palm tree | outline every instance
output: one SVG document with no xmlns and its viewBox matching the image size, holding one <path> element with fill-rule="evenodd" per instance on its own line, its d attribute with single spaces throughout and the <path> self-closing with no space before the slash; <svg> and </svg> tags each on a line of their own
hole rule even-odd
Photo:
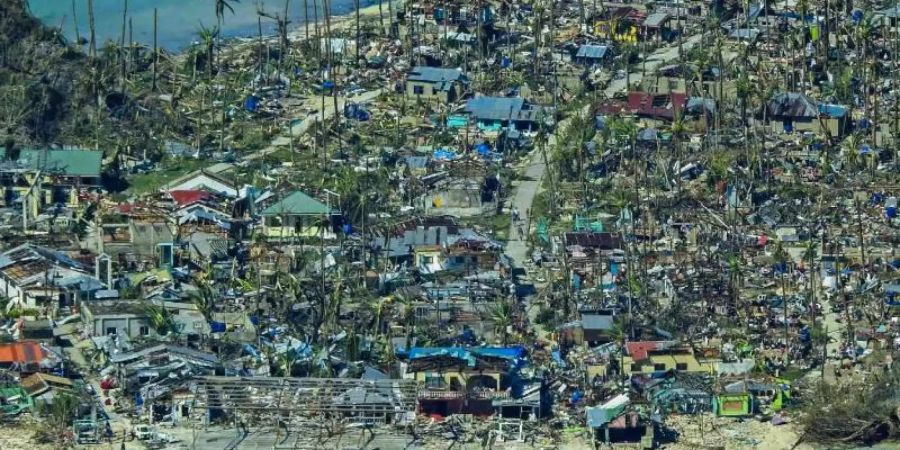
<svg viewBox="0 0 900 450">
<path fill-rule="evenodd" d="M 298 358 L 297 357 L 293 350 L 288 350 L 278 355 L 276 359 L 277 364 L 277 368 L 282 377 L 291 377 L 293 372 L 294 365 L 296 364 Z"/>
<path fill-rule="evenodd" d="M 210 28 L 206 27 L 201 23 L 197 33 L 202 47 L 205 51 L 207 75 L 208 79 L 212 79 L 213 69 L 214 53 L 218 37 L 221 29 L 217 26 Z"/>
<path fill-rule="evenodd" d="M 727 260 L 729 275 L 729 281 L 732 293 L 732 303 L 735 308 L 739 304 L 740 296 L 740 292 L 743 286 L 743 276 L 742 272 L 744 267 L 744 264 L 741 258 L 741 255 L 730 255 Z"/>
<path fill-rule="evenodd" d="M 205 282 L 202 281 L 198 283 L 198 289 L 188 294 L 188 298 L 192 301 L 197 310 L 204 318 L 207 322 L 211 321 L 215 306 L 215 296 L 211 287 Z"/>
<path fill-rule="evenodd" d="M 240 3 L 240 0 L 214 0 L 215 4 L 215 12 L 217 19 L 218 28 L 221 29 L 224 22 L 224 17 L 226 8 L 232 14 L 236 13 L 235 12 L 232 6 L 229 2 Z"/>
<path fill-rule="evenodd" d="M 175 324 L 171 312 L 164 307 L 150 304 L 146 306 L 146 310 L 145 312 L 150 324 L 158 335 L 165 336 L 175 331 Z"/>
<path fill-rule="evenodd" d="M 495 307 L 491 309 L 490 314 L 494 329 L 494 333 L 500 335 L 502 344 L 507 345 L 509 334 L 509 328 L 512 324 L 512 308 L 509 302 L 501 300 Z"/>
</svg>

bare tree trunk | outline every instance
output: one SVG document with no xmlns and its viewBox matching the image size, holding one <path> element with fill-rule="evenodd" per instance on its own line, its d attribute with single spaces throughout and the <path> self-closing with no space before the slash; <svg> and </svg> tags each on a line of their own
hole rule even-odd
<svg viewBox="0 0 900 450">
<path fill-rule="evenodd" d="M 95 25 L 93 7 L 93 0 L 88 0 L 89 29 L 90 34 L 89 47 L 89 54 L 92 58 L 96 58 L 96 48 L 95 29 Z"/>
<path fill-rule="evenodd" d="M 125 90 L 126 76 L 126 61 L 125 54 L 126 30 L 128 6 L 128 0 L 124 0 L 124 5 L 122 15 L 122 24 L 120 41 L 119 52 L 119 60 L 121 72 L 121 91 L 124 95 Z"/>
<path fill-rule="evenodd" d="M 76 7 L 75 0 L 72 0 L 71 5 L 72 7 L 73 23 L 75 35 L 77 45 L 78 45 L 80 49 L 81 42 L 81 38 L 78 25 Z"/>
<path fill-rule="evenodd" d="M 154 7 L 153 30 L 153 48 L 152 71 L 152 89 L 154 92 L 157 90 L 158 68 L 158 9 Z"/>
<path fill-rule="evenodd" d="M 382 0 L 378 0 L 378 7 L 379 15 L 380 27 L 383 34 L 385 32 L 384 21 Z"/>
<path fill-rule="evenodd" d="M 310 36 L 309 33 L 308 7 L 308 0 L 303 0 L 303 17 L 305 33 L 305 40 L 308 41 Z"/>
<path fill-rule="evenodd" d="M 355 51 L 356 63 L 359 64 L 360 54 L 361 40 L 360 17 L 360 0 L 354 0 L 355 8 L 355 28 L 356 26 L 355 34 L 356 46 Z"/>
</svg>

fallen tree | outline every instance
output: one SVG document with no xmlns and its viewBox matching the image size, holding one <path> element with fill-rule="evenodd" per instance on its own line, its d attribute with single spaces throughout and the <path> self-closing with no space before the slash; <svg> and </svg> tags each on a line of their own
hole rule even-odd
<svg viewBox="0 0 900 450">
<path fill-rule="evenodd" d="M 806 441 L 826 443 L 869 444 L 885 440 L 900 438 L 900 368 L 896 367 L 892 369 L 843 381 L 839 385 L 821 382 L 805 394 L 803 413 L 800 421 L 804 429 L 804 437 Z"/>
</svg>

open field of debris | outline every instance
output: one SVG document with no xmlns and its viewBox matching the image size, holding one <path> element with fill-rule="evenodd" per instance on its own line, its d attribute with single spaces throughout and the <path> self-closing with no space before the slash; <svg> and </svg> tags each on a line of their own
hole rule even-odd
<svg viewBox="0 0 900 450">
<path fill-rule="evenodd" d="M 900 92 L 894 80 L 900 54 L 900 8 L 884 2 L 795 2 L 397 1 L 347 4 L 313 0 L 256 3 L 256 35 L 237 37 L 229 25 L 248 6 L 236 0 L 208 0 L 208 16 L 178 53 L 158 45 L 172 9 L 122 0 L 119 38 L 99 43 L 94 0 L 75 0 L 58 8 L 65 26 L 33 17 L 26 0 L 0 1 L 0 235 L 0 429 L 0 449 L 86 448 L 159 449 L 632 449 L 801 450 L 871 446 L 894 449 L 900 441 L 900 216 Z M 152 40 L 134 36 L 132 19 L 153 13 Z"/>
</svg>

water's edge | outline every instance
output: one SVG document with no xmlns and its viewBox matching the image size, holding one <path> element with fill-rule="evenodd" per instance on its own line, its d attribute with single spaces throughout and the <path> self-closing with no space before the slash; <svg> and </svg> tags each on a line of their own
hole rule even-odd
<svg viewBox="0 0 900 450">
<path fill-rule="evenodd" d="M 212 27 L 217 23 L 213 0 L 129 0 L 127 16 L 132 26 L 126 25 L 126 43 L 130 38 L 137 42 L 151 46 L 153 39 L 153 23 L 154 7 L 158 12 L 158 42 L 160 47 L 172 52 L 183 50 L 196 40 L 197 32 L 201 26 Z M 84 38 L 89 34 L 87 0 L 28 0 L 32 15 L 48 26 L 61 28 L 66 38 L 75 43 L 76 38 L 75 21 L 72 20 L 74 3 L 79 35 Z M 280 15 L 284 13 L 285 0 L 243 0 L 238 3 L 229 2 L 235 13 L 226 10 L 222 32 L 224 38 L 253 37 L 258 36 L 259 22 L 257 4 L 261 5 L 266 12 Z M 118 42 L 121 38 L 124 0 L 93 0 L 96 40 L 101 45 L 110 40 Z M 306 20 L 314 22 L 313 0 L 290 0 L 288 12 L 293 30 L 304 24 L 304 2 L 307 8 Z M 331 9 L 334 17 L 352 14 L 355 10 L 354 0 L 334 0 Z M 270 37 L 276 33 L 274 20 L 262 18 L 262 33 Z M 376 4 L 380 0 L 360 0 L 361 9 Z M 322 12 L 320 7 L 318 13 L 321 20 Z"/>
</svg>

